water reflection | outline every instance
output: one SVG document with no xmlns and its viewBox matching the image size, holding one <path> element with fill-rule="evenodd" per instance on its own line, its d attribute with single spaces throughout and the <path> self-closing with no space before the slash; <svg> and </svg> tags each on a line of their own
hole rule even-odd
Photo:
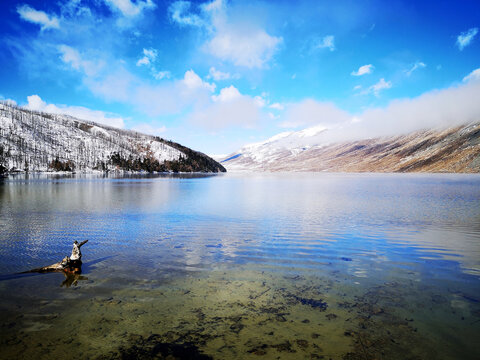
<svg viewBox="0 0 480 360">
<path fill-rule="evenodd" d="M 0 274 L 8 274 L 54 262 L 67 253 L 72 241 L 90 240 L 82 270 L 87 277 L 38 277 L 0 281 L 0 298 L 6 314 L 15 318 L 9 304 L 19 300 L 13 294 L 23 295 L 35 288 L 36 296 L 21 305 L 27 308 L 45 298 L 63 309 L 70 298 L 84 299 L 91 313 L 83 324 L 85 332 L 101 319 L 104 324 L 100 333 L 106 336 L 110 332 L 122 341 L 121 329 L 133 327 L 143 335 L 131 344 L 149 343 L 146 329 L 156 329 L 159 336 L 155 338 L 165 344 L 175 331 L 175 339 L 190 338 L 211 354 L 223 354 L 219 358 L 240 357 L 245 354 L 287 357 L 307 353 L 338 358 L 353 348 L 362 337 L 371 341 L 392 341 L 384 334 L 360 330 L 362 325 L 387 329 L 398 336 L 395 341 L 420 343 L 414 336 L 445 347 L 461 344 L 473 354 L 478 354 L 478 349 L 464 344 L 478 332 L 480 277 L 480 176 L 464 175 L 256 174 L 246 175 L 106 178 L 85 176 L 48 178 L 40 177 L 5 179 L 0 185 Z M 76 291 L 51 294 L 50 281 L 58 288 L 59 280 Z M 438 338 L 442 328 L 449 328 L 448 337 L 455 339 L 443 344 Z M 276 328 L 285 329 L 274 336 L 283 339 L 276 342 L 265 336 Z M 325 315 L 312 305 L 328 302 Z M 223 341 L 213 335 L 217 328 L 224 328 Z M 233 344 L 234 349 L 223 347 L 222 342 Z M 331 344 L 327 333 L 336 334 Z M 464 339 L 456 339 L 461 329 Z M 347 319 L 355 319 L 354 327 Z"/>
<path fill-rule="evenodd" d="M 17 254 L 32 264 L 59 253 L 68 242 L 88 238 L 97 240 L 94 252 L 100 256 L 108 256 L 108 249 L 114 248 L 121 253 L 128 251 L 146 252 L 145 258 L 164 257 L 189 267 L 225 261 L 242 262 L 262 262 L 279 266 L 295 263 L 309 267 L 337 261 L 343 256 L 352 257 L 359 273 L 365 274 L 372 262 L 394 263 L 398 253 L 407 262 L 434 256 L 458 262 L 466 272 L 478 275 L 480 254 L 478 243 L 480 218 L 478 176 L 382 176 L 322 175 L 297 177 L 290 176 L 216 177 L 210 179 L 184 176 L 168 179 L 164 177 L 142 177 L 113 179 L 91 178 L 62 178 L 54 182 L 38 177 L 25 183 L 25 179 L 6 180 L 0 188 L 0 209 L 3 240 L 10 251 L 2 250 L 7 258 L 0 266 L 14 266 Z"/>
</svg>

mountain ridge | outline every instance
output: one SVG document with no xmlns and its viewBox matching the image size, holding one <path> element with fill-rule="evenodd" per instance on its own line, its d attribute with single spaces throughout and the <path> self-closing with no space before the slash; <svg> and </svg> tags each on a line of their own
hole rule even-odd
<svg viewBox="0 0 480 360">
<path fill-rule="evenodd" d="M 37 171 L 75 171 L 90 172 L 95 170 L 106 171 L 186 172 L 226 172 L 225 168 L 207 155 L 172 141 L 130 130 L 119 129 L 92 121 L 79 119 L 68 115 L 51 114 L 33 111 L 5 103 L 0 103 L 0 172 Z"/>
<path fill-rule="evenodd" d="M 283 133 L 275 136 L 263 142 L 247 145 L 237 152 L 230 154 L 225 158 L 218 160 L 230 171 L 269 171 L 273 172 L 292 171 L 363 172 L 431 172 L 480 173 L 480 121 L 448 128 L 419 130 L 402 135 L 386 136 L 360 140 L 341 141 L 319 144 L 317 135 L 327 131 L 317 126 L 311 137 L 302 142 L 301 135 L 308 133 L 307 128 L 298 132 Z"/>
</svg>

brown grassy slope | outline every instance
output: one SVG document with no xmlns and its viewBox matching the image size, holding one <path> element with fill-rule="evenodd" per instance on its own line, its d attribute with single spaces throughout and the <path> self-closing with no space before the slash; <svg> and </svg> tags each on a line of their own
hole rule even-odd
<svg viewBox="0 0 480 360">
<path fill-rule="evenodd" d="M 438 131 L 431 130 L 415 132 L 407 135 L 338 143 L 320 147 L 310 148 L 296 155 L 288 151 L 277 152 L 275 161 L 252 164 L 246 159 L 238 158 L 241 167 L 257 170 L 278 171 L 319 171 L 342 172 L 445 172 L 480 173 L 480 123 Z"/>
</svg>

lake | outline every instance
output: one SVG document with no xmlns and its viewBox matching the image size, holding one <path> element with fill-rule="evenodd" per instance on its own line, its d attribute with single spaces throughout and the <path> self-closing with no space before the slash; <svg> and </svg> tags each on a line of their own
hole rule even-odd
<svg viewBox="0 0 480 360">
<path fill-rule="evenodd" d="M 212 176 L 178 175 L 111 178 L 91 175 L 65 176 L 18 176 L 0 180 L 0 355 L 1 359 L 115 359 L 186 358 L 243 359 L 480 359 L 480 175 L 427 174 L 355 174 L 297 173 L 293 174 L 231 174 Z M 90 240 L 82 249 L 82 275 L 18 273 L 54 263 L 71 253 L 72 242 Z"/>
</svg>

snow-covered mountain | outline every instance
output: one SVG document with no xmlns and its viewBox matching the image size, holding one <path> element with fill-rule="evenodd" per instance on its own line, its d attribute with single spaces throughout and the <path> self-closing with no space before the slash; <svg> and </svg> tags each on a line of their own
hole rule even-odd
<svg viewBox="0 0 480 360">
<path fill-rule="evenodd" d="M 230 171 L 320 171 L 343 172 L 480 172 L 480 123 L 473 123 L 446 129 L 424 130 L 402 135 L 358 140 L 328 142 L 330 130 L 320 126 L 308 128 L 301 131 L 281 133 L 263 142 L 246 145 L 238 151 L 218 160 Z"/>
<path fill-rule="evenodd" d="M 70 116 L 34 112 L 2 102 L 0 106 L 0 169 L 11 171 L 40 171 L 63 170 L 90 171 L 95 169 L 106 171 L 111 170 L 180 171 L 225 172 L 225 168 L 207 156 L 178 144 L 158 137 L 147 135 L 133 131 L 117 129 L 90 121 L 81 120 Z"/>
</svg>

